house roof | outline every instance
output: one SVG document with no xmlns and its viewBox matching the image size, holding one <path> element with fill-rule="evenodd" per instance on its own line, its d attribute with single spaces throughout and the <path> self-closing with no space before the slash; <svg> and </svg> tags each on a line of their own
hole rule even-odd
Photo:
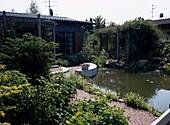
<svg viewBox="0 0 170 125">
<path fill-rule="evenodd" d="M 161 25 L 170 24 L 170 18 L 166 18 L 168 19 L 162 19 L 156 20 L 152 20 L 153 23 L 157 25 Z"/>
<path fill-rule="evenodd" d="M 40 18 L 46 20 L 62 21 L 73 22 L 84 23 L 93 24 L 91 22 L 87 21 L 82 21 L 70 18 L 58 16 L 54 16 L 44 15 L 40 15 Z M 21 18 L 32 19 L 36 19 L 37 18 L 37 14 L 33 14 L 23 13 L 19 13 L 9 12 L 5 12 L 7 17 Z M 0 11 L 0 16 L 3 16 L 3 12 L 5 11 L 1 12 Z"/>
</svg>

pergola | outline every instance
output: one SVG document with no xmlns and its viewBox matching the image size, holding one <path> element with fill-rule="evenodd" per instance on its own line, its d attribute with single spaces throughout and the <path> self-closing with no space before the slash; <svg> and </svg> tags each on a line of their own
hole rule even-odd
<svg viewBox="0 0 170 125">
<path fill-rule="evenodd" d="M 107 52 L 108 52 L 110 56 L 116 56 L 116 58 L 119 62 L 120 58 L 120 34 L 125 34 L 126 36 L 126 41 L 125 45 L 126 43 L 125 47 L 126 45 L 125 49 L 126 47 L 125 56 L 127 62 L 129 59 L 129 42 L 130 44 L 129 39 L 129 32 L 127 31 L 121 31 L 117 28 L 116 32 L 112 33 L 101 33 L 100 36 L 100 50 L 105 49 L 106 51 Z"/>
</svg>

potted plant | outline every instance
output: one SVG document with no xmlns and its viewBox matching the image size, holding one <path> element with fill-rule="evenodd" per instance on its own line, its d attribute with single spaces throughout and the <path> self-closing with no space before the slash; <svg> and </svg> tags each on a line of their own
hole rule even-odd
<svg viewBox="0 0 170 125">
<path fill-rule="evenodd" d="M 82 65 L 82 70 L 88 70 L 88 69 L 90 65 L 90 64 L 85 63 L 85 64 Z"/>
</svg>

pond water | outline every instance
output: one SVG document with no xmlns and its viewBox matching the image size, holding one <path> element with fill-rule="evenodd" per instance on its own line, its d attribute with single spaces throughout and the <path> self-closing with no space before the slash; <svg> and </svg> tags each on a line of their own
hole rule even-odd
<svg viewBox="0 0 170 125">
<path fill-rule="evenodd" d="M 135 74 L 129 73 L 125 73 L 125 72 L 121 70 L 109 69 L 99 69 L 97 74 L 93 79 L 95 83 L 96 87 L 98 87 L 104 91 L 106 91 L 110 90 L 116 93 L 118 96 L 123 97 L 124 97 L 125 94 L 129 92 L 133 92 L 137 93 L 142 96 L 146 98 L 147 103 L 160 111 L 164 111 L 168 109 L 169 108 L 170 100 L 170 76 L 166 74 L 150 73 L 139 73 Z"/>
</svg>

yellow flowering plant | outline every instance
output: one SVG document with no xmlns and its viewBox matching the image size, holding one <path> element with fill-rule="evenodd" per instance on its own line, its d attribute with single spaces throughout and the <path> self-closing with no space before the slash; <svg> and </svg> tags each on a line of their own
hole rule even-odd
<svg viewBox="0 0 170 125">
<path fill-rule="evenodd" d="M 4 112 L 8 112 L 6 111 L 16 108 L 16 106 L 6 105 L 5 104 L 4 100 L 6 100 L 10 98 L 13 94 L 18 94 L 22 92 L 25 87 L 29 86 L 28 82 L 27 84 L 22 84 L 18 86 L 9 86 L 9 84 L 7 84 L 11 81 L 10 80 L 5 70 L 5 65 L 0 64 L 0 84 L 1 82 L 0 89 L 0 117 L 3 117 L 1 118 L 5 117 L 6 113 Z M 0 125 L 10 125 L 10 124 L 6 122 L 2 123 L 0 121 Z M 2 85 L 5 84 L 7 85 Z"/>
</svg>

